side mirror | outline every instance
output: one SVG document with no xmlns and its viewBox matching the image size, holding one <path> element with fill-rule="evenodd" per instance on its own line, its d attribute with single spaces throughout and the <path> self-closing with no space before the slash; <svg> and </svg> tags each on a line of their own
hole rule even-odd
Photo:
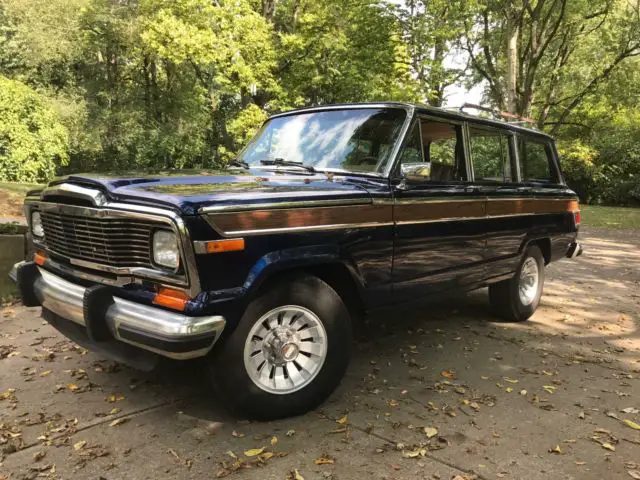
<svg viewBox="0 0 640 480">
<path fill-rule="evenodd" d="M 409 182 L 413 181 L 420 182 L 430 179 L 431 175 L 431 162 L 421 162 L 419 163 L 407 163 L 401 164 L 401 175 L 404 180 Z"/>
</svg>

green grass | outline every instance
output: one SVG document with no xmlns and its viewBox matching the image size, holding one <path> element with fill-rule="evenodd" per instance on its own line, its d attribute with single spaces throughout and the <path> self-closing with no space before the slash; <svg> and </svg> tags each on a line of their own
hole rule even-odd
<svg viewBox="0 0 640 480">
<path fill-rule="evenodd" d="M 34 189 L 40 188 L 44 185 L 37 184 L 23 183 L 4 182 L 0 182 L 0 190 L 12 193 L 18 195 L 25 196 L 27 192 Z"/>
<path fill-rule="evenodd" d="M 640 208 L 616 207 L 611 207 L 588 205 L 581 205 L 582 225 L 589 227 L 620 228 L 621 229 L 640 229 Z"/>
</svg>

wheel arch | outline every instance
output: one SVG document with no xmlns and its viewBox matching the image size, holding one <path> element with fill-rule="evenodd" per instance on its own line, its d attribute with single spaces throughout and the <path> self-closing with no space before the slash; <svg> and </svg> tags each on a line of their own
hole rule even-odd
<svg viewBox="0 0 640 480">
<path fill-rule="evenodd" d="M 290 278 L 301 275 L 311 275 L 320 279 L 334 289 L 343 301 L 354 319 L 362 315 L 366 311 L 363 292 L 365 288 L 365 283 L 356 265 L 343 259 L 335 257 L 329 258 L 302 261 L 282 262 L 267 269 L 251 283 L 248 294 L 251 299 L 261 291 L 274 283 L 285 281 Z"/>
<path fill-rule="evenodd" d="M 523 254 L 526 249 L 531 246 L 536 246 L 540 249 L 546 265 L 547 265 L 551 262 L 552 254 L 552 247 L 551 238 L 547 236 L 540 236 L 542 237 L 530 238 L 524 241 L 522 245 L 520 250 L 520 254 Z"/>
</svg>

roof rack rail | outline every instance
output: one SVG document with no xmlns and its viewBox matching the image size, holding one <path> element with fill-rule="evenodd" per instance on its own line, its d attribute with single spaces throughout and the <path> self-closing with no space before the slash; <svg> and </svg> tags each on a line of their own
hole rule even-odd
<svg viewBox="0 0 640 480">
<path fill-rule="evenodd" d="M 462 113 L 466 113 L 464 109 L 473 109 L 478 110 L 492 114 L 494 118 L 500 120 L 504 119 L 508 123 L 529 125 L 535 128 L 537 124 L 537 120 L 527 117 L 519 116 L 515 114 L 471 103 L 465 103 L 457 110 Z"/>
</svg>

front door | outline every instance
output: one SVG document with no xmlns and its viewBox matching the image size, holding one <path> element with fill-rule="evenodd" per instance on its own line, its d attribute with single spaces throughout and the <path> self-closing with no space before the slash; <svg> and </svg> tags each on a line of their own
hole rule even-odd
<svg viewBox="0 0 640 480">
<path fill-rule="evenodd" d="M 395 231 L 393 272 L 394 296 L 395 301 L 413 300 L 427 294 L 481 280 L 485 242 L 483 225 L 485 218 L 485 197 L 468 181 L 469 173 L 467 168 L 462 124 L 436 119 L 418 117 L 415 122 L 401 151 L 397 169 L 393 177 Z"/>
</svg>

